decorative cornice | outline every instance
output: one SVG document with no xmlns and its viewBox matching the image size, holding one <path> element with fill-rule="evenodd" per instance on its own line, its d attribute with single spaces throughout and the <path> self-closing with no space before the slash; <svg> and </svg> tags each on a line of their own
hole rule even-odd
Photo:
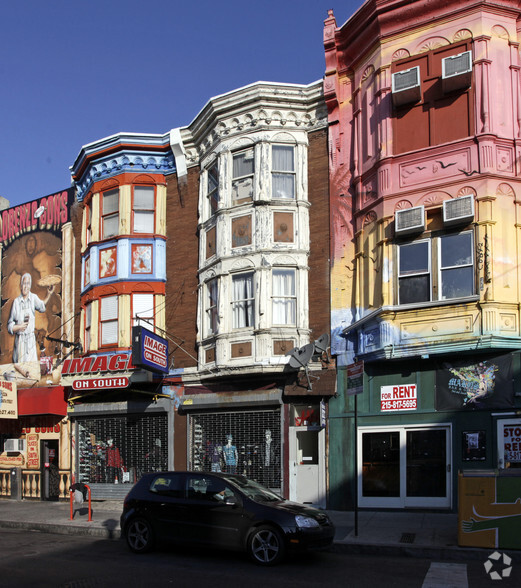
<svg viewBox="0 0 521 588">
<path fill-rule="evenodd" d="M 155 153 L 144 150 L 137 150 L 123 149 L 116 153 L 111 153 L 109 156 L 97 158 L 94 156 L 88 161 L 79 179 L 75 182 L 77 190 L 77 200 L 82 201 L 89 190 L 95 182 L 126 173 L 141 173 L 146 172 L 155 174 L 160 173 L 167 175 L 176 172 L 176 167 L 174 157 L 172 152 Z"/>
</svg>

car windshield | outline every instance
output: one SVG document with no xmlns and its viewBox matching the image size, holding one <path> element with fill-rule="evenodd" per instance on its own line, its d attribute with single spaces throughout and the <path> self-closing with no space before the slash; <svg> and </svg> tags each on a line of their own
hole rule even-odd
<svg viewBox="0 0 521 588">
<path fill-rule="evenodd" d="M 249 498 L 257 502 L 277 502 L 283 500 L 280 496 L 254 481 L 248 479 L 242 476 L 225 476 L 226 480 L 237 487 Z"/>
</svg>

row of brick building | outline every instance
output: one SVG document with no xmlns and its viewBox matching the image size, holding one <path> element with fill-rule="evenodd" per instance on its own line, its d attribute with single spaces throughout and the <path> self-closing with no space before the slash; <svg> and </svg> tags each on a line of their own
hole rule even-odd
<svg viewBox="0 0 521 588">
<path fill-rule="evenodd" d="M 31 498 L 64 498 L 72 479 L 88 483 L 99 498 L 121 495 L 144 471 L 184 468 L 242 473 L 295 500 L 335 508 L 457 508 L 457 471 L 519 467 L 521 452 L 514 449 L 520 409 L 520 301 L 518 197 L 521 124 L 517 0 L 393 3 L 368 1 L 341 27 L 331 11 L 324 24 L 325 79 L 308 85 L 259 82 L 210 99 L 191 124 L 159 135 L 120 133 L 83 146 L 71 167 L 72 187 L 2 212 L 2 301 L 0 339 L 1 434 L 0 492 Z"/>
</svg>

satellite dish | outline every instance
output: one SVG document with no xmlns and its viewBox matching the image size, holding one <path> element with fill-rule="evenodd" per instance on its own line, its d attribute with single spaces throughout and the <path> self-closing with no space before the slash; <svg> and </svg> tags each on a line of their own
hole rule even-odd
<svg viewBox="0 0 521 588">
<path fill-rule="evenodd" d="M 330 334 L 326 333 L 322 335 L 315 341 L 314 345 L 316 352 L 320 352 L 321 353 L 326 352 L 329 347 L 330 343 Z"/>
<path fill-rule="evenodd" d="M 301 367 L 305 367 L 310 360 L 313 355 L 314 351 L 315 344 L 311 343 L 299 348 L 295 347 L 286 354 L 290 356 L 289 365 L 294 368 L 298 369 Z"/>
</svg>

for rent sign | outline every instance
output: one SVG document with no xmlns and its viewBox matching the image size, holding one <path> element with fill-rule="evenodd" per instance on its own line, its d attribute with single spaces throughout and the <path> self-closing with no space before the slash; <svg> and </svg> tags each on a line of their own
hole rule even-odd
<svg viewBox="0 0 521 588">
<path fill-rule="evenodd" d="M 384 412 L 396 411 L 413 410 L 417 409 L 417 389 L 416 384 L 406 384 L 408 385 L 392 386 L 381 386 L 381 411 Z"/>
</svg>

